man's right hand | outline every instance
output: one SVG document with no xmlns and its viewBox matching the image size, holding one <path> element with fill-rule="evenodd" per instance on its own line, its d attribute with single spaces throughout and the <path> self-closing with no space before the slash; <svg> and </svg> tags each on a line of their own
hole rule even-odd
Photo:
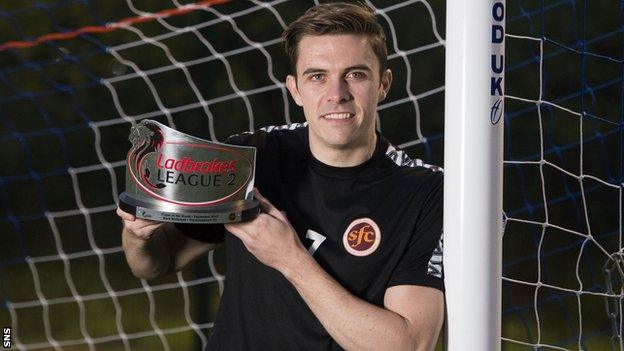
<svg viewBox="0 0 624 351">
<path fill-rule="evenodd" d="M 143 241 L 147 241 L 151 239 L 155 232 L 166 224 L 166 222 L 162 222 L 149 220 L 138 218 L 135 216 L 122 210 L 118 207 L 116 212 L 118 216 L 122 219 L 124 227 L 132 234 Z"/>
<path fill-rule="evenodd" d="M 219 244 L 206 243 L 194 240 L 181 233 L 173 223 L 148 220 L 139 218 L 118 208 L 116 212 L 123 221 L 124 228 L 122 232 L 122 246 L 128 263 L 134 275 L 140 278 L 149 279 L 178 271 L 217 246 Z"/>
</svg>

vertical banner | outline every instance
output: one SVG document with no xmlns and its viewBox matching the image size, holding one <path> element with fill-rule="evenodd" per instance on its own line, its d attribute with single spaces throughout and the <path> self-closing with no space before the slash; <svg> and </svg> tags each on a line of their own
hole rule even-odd
<svg viewBox="0 0 624 351">
<path fill-rule="evenodd" d="M 505 59 L 504 55 L 505 51 L 505 5 L 503 1 L 496 1 L 492 4 L 491 47 L 491 62 L 490 66 L 491 72 L 490 92 L 491 102 L 490 118 L 493 125 L 498 124 L 503 116 L 504 106 L 504 73 Z"/>
<path fill-rule="evenodd" d="M 444 260 L 448 323 L 446 332 L 448 351 L 476 350 L 500 350 L 501 342 L 502 203 L 504 88 L 505 1 L 497 0 L 447 0 L 446 54 L 445 147 L 444 231 L 445 241 Z"/>
</svg>

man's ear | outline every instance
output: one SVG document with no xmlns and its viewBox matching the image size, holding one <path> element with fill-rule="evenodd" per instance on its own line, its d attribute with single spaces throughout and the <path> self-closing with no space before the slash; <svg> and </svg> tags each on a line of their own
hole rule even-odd
<svg viewBox="0 0 624 351">
<path fill-rule="evenodd" d="M 393 78 L 392 73 L 390 69 L 386 69 L 381 75 L 380 80 L 380 87 L 378 99 L 378 103 L 385 99 L 389 91 L 392 81 Z"/>
<path fill-rule="evenodd" d="M 294 100 L 298 106 L 302 106 L 302 102 L 301 97 L 298 90 L 296 79 L 293 75 L 288 75 L 286 79 L 286 86 Z"/>
</svg>

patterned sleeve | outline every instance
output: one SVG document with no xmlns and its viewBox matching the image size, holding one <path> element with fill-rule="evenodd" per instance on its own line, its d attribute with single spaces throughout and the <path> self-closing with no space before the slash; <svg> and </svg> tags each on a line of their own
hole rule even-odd
<svg viewBox="0 0 624 351">
<path fill-rule="evenodd" d="M 443 250 L 443 238 L 442 234 L 443 212 L 443 173 L 436 173 L 430 187 L 428 195 L 424 197 L 423 204 L 418 215 L 414 232 L 407 249 L 391 276 L 387 287 L 398 285 L 418 285 L 432 287 L 444 291 L 442 254 Z"/>
</svg>

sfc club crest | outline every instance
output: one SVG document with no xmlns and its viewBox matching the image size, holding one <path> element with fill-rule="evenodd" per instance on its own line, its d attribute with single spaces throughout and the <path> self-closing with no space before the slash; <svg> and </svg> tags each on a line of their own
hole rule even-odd
<svg viewBox="0 0 624 351">
<path fill-rule="evenodd" d="M 366 256 L 375 252 L 379 245 L 381 240 L 381 231 L 375 222 L 369 218 L 361 218 L 353 221 L 347 228 L 343 236 L 343 244 L 347 252 L 356 256 Z"/>
<path fill-rule="evenodd" d="M 221 223 L 245 220 L 252 213 L 257 213 L 257 201 L 252 199 L 255 164 L 255 148 L 235 146 L 207 141 L 184 134 L 152 120 L 145 120 L 131 129 L 129 138 L 132 144 L 127 156 L 126 173 L 126 191 L 120 195 L 121 208 L 142 218 L 183 223 Z"/>
</svg>

